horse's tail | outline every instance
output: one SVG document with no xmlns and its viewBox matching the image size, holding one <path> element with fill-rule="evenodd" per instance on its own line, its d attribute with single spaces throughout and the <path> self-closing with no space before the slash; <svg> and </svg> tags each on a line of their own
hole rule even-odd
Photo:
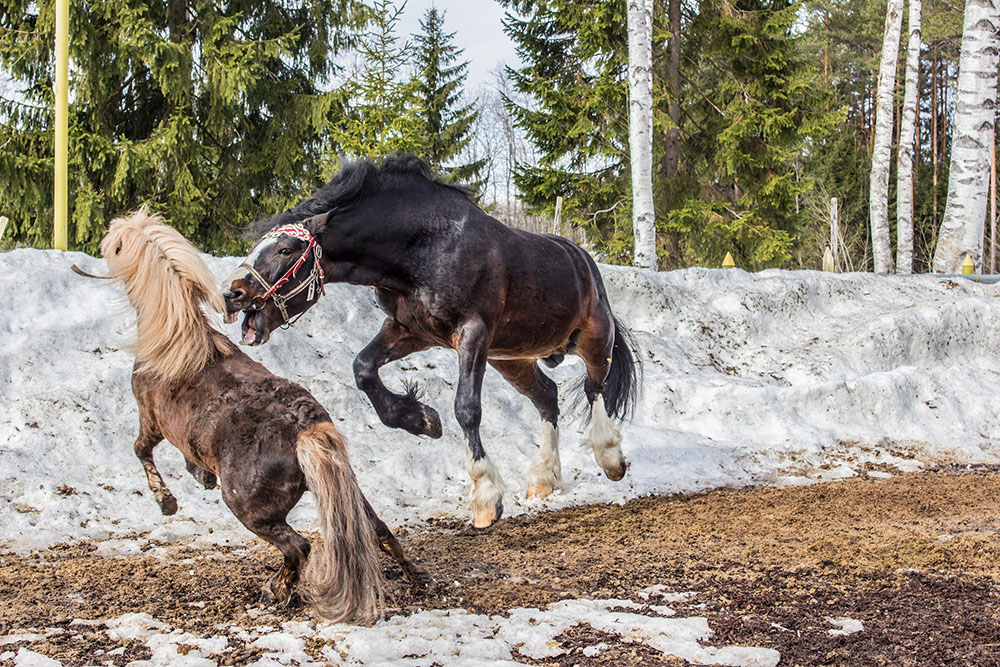
<svg viewBox="0 0 1000 667">
<path fill-rule="evenodd" d="M 303 597 L 312 607 L 316 614 L 332 622 L 348 621 L 361 624 L 371 624 L 382 614 L 384 578 L 378 556 L 374 528 L 365 510 L 365 500 L 349 462 L 345 440 L 330 422 L 315 425 L 299 434 L 297 442 L 297 457 L 308 487 L 316 497 L 320 518 L 320 530 L 323 540 L 322 546 L 314 547 L 308 559 L 303 576 Z"/>
<path fill-rule="evenodd" d="M 636 342 L 632 334 L 617 318 L 612 315 L 615 327 L 615 332 L 610 369 L 605 382 L 604 402 L 607 413 L 612 417 L 621 421 L 630 416 L 634 409 L 642 372 L 642 365 Z"/>
</svg>

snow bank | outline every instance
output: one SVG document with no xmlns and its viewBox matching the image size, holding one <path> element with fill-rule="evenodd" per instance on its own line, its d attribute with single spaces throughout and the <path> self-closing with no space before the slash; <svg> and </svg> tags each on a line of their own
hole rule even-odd
<svg viewBox="0 0 1000 667">
<path fill-rule="evenodd" d="M 587 451 L 578 446 L 582 425 L 567 389 L 583 372 L 576 358 L 552 372 L 562 390 L 562 457 L 567 488 L 542 501 L 526 501 L 523 480 L 536 451 L 540 423 L 532 406 L 490 369 L 484 384 L 482 440 L 508 484 L 507 514 L 588 502 L 621 502 L 640 495 L 759 483 L 787 484 L 854 474 L 867 462 L 912 469 L 930 462 L 998 462 L 1000 423 L 992 400 L 1000 391 L 991 342 L 1000 327 L 1000 305 L 991 286 L 926 277 L 891 278 L 860 274 L 692 269 L 661 274 L 606 266 L 603 270 L 615 313 L 635 332 L 645 363 L 645 383 L 635 419 L 623 429 L 630 471 L 621 483 L 607 481 Z M 82 254 L 24 249 L 0 254 L 0 298 L 5 304 L 0 335 L 0 549 L 38 548 L 68 540 L 106 540 L 102 548 L 126 552 L 139 548 L 134 538 L 200 544 L 248 542 L 250 536 L 221 503 L 218 492 L 201 490 L 184 470 L 180 454 L 166 443 L 156 451 L 160 469 L 181 504 L 177 516 L 161 518 L 132 448 L 138 421 L 129 382 L 132 360 L 127 348 L 134 316 L 117 287 L 71 274 L 70 264 L 101 274 L 105 262 Z M 444 437 L 430 441 L 384 427 L 352 380 L 351 359 L 377 331 L 382 318 L 368 289 L 330 285 L 326 298 L 289 331 L 277 331 L 266 346 L 248 352 L 275 372 L 305 385 L 330 410 L 349 439 L 353 465 L 375 508 L 391 526 L 467 514 L 463 499 L 467 484 L 463 438 L 451 412 L 456 373 L 455 353 L 440 349 L 417 354 L 383 369 L 385 383 L 398 389 L 405 378 L 419 381 L 444 420 Z M 311 528 L 315 510 L 308 499 L 293 512 L 293 524 Z M 221 281 L 240 260 L 205 257 Z M 216 324 L 236 340 L 240 325 Z"/>
</svg>

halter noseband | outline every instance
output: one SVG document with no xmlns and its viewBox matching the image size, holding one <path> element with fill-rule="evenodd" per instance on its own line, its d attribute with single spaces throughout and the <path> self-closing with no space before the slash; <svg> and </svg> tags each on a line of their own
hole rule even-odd
<svg viewBox="0 0 1000 667">
<path fill-rule="evenodd" d="M 272 299 L 284 318 L 283 325 L 291 325 L 287 311 L 286 304 L 289 300 L 304 290 L 308 289 L 307 300 L 311 302 L 319 297 L 316 292 L 317 285 L 321 294 L 325 296 L 324 275 L 320 262 L 322 248 L 311 233 L 303 226 L 294 224 L 277 227 L 266 234 L 260 239 L 275 238 L 285 235 L 307 242 L 307 247 L 295 263 L 271 286 L 254 267 L 244 262 L 239 266 L 246 269 L 266 290 L 265 294 L 253 298 L 248 309 L 256 311 L 261 310 L 268 299 Z M 285 295 L 278 293 L 278 289 L 287 283 L 291 277 L 297 277 L 297 272 L 305 262 L 311 252 L 315 261 L 309 276 Z"/>
</svg>

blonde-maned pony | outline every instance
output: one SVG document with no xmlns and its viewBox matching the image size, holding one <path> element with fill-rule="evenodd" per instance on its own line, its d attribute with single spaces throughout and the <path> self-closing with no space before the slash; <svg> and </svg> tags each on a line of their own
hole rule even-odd
<svg viewBox="0 0 1000 667">
<path fill-rule="evenodd" d="M 302 594 L 318 615 L 332 621 L 372 622 L 382 614 L 384 579 L 375 544 L 394 557 L 414 585 L 427 585 L 427 576 L 407 558 L 401 546 L 364 498 L 349 462 L 345 440 L 332 423 L 326 410 L 303 387 L 272 374 L 212 327 L 202 308 L 204 303 L 221 313 L 224 304 L 211 274 L 194 247 L 180 233 L 143 208 L 129 216 L 113 220 L 100 248 L 113 278 L 121 282 L 137 316 L 136 362 L 131 380 L 141 422 L 134 449 L 146 472 L 149 485 L 165 516 L 177 511 L 177 503 L 154 465 L 152 451 L 165 438 L 182 451 L 194 476 L 210 489 L 221 479 L 222 499 L 247 528 L 283 552 L 284 566 L 264 588 L 264 597 L 282 604 L 290 604 L 304 563 Z M 323 542 L 310 555 L 310 543 L 288 525 L 285 518 L 308 488 L 316 496 Z"/>
</svg>

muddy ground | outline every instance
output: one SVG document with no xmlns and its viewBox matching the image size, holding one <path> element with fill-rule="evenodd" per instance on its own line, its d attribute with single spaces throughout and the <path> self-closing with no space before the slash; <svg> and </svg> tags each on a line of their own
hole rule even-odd
<svg viewBox="0 0 1000 667">
<path fill-rule="evenodd" d="M 626 598 L 641 602 L 638 592 L 658 583 L 670 591 L 694 591 L 687 601 L 669 603 L 679 616 L 706 616 L 714 633 L 712 644 L 769 647 L 781 652 L 781 665 L 1000 665 L 1000 470 L 996 467 L 943 467 L 923 473 L 859 478 L 804 487 L 721 490 L 695 496 L 643 498 L 621 506 L 586 506 L 502 521 L 487 531 L 475 531 L 457 522 L 440 522 L 402 537 L 404 545 L 439 582 L 429 593 L 412 592 L 387 560 L 393 612 L 458 607 L 495 615 L 516 607 L 537 606 L 567 598 Z M 73 545 L 31 555 L 0 554 L 0 636 L 28 628 L 66 627 L 72 619 L 96 619 L 143 611 L 178 628 L 205 635 L 224 624 L 253 626 L 247 611 L 259 601 L 259 585 L 277 563 L 276 553 L 263 546 L 215 551 L 176 549 L 168 559 L 150 556 L 104 557 L 94 554 L 95 545 Z M 552 662 L 518 658 L 528 664 L 575 665 L 684 665 L 683 661 L 580 625 L 558 638 L 571 650 Z M 141 641 L 110 641 L 105 633 L 83 632 L 3 646 L 3 651 L 24 646 L 72 665 L 90 663 L 96 649 L 125 648 L 112 658 L 117 665 L 150 656 Z M 831 636 L 829 616 L 861 620 L 864 630 L 850 635 Z M 226 654 L 231 665 L 251 661 L 261 653 L 248 645 Z M 590 658 L 579 649 L 605 640 L 613 648 Z M 275 613 L 290 619 L 307 619 L 303 609 L 283 609 Z"/>
</svg>

